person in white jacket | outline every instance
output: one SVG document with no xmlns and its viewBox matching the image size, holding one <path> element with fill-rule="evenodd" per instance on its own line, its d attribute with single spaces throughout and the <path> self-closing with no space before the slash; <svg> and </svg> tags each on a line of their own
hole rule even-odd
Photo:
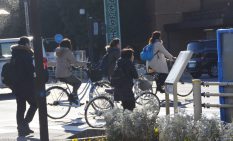
<svg viewBox="0 0 233 141">
<path fill-rule="evenodd" d="M 157 85 L 157 90 L 161 92 L 162 93 L 164 93 L 164 89 L 162 88 L 167 77 L 169 72 L 167 63 L 166 58 L 170 59 L 168 60 L 172 60 L 176 57 L 174 57 L 167 51 L 163 45 L 163 43 L 161 39 L 161 33 L 160 31 L 157 31 L 153 32 L 151 37 L 149 41 L 150 44 L 153 44 L 154 56 L 152 60 L 146 62 L 147 67 L 147 71 L 150 73 L 158 73 L 159 75 L 159 79 L 156 81 Z"/>
</svg>

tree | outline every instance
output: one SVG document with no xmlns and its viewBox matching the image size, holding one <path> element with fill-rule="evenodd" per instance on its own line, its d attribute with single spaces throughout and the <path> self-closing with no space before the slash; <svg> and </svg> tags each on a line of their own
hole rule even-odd
<svg viewBox="0 0 233 141">
<path fill-rule="evenodd" d="M 24 14 L 23 1 L 13 0 L 1 0 L 0 3 L 0 8 L 6 9 L 6 10 L 10 12 L 10 15 L 0 17 L 0 36 L 3 38 L 9 38 L 16 37 L 20 36 L 25 35 L 26 31 L 25 30 L 25 21 Z"/>
</svg>

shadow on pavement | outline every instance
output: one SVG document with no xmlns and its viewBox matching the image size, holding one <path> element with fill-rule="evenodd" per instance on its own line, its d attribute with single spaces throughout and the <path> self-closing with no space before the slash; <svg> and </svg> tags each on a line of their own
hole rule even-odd
<svg viewBox="0 0 233 141">
<path fill-rule="evenodd" d="M 15 95 L 11 94 L 13 93 L 9 93 L 7 94 L 0 94 L 0 101 L 3 100 L 11 100 L 15 99 Z"/>
<path fill-rule="evenodd" d="M 19 137 L 18 136 L 17 141 L 39 141 L 41 140 L 28 136 L 30 137 Z"/>
</svg>

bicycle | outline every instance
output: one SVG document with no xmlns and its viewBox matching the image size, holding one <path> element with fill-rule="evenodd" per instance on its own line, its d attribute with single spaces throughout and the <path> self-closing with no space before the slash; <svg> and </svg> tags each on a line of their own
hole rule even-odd
<svg viewBox="0 0 233 141">
<path fill-rule="evenodd" d="M 185 70 L 180 79 L 178 83 L 177 84 L 177 95 L 181 97 L 185 97 L 189 95 L 193 92 L 193 88 L 192 81 L 193 78 L 190 72 L 186 69 Z M 174 63 L 174 61 L 167 60 L 169 69 L 170 71 Z"/>
<path fill-rule="evenodd" d="M 119 109 L 119 102 L 115 102 L 114 99 L 114 93 L 113 89 L 105 89 L 106 93 L 107 94 L 96 97 L 93 99 L 86 105 L 85 110 L 85 118 L 86 122 L 90 127 L 95 128 L 103 128 L 105 125 L 104 115 L 115 107 L 118 107 Z M 160 110 L 160 101 L 158 97 L 153 93 L 148 91 L 149 92 L 143 92 L 137 95 L 135 99 L 135 103 L 137 108 L 141 108 L 148 105 L 151 105 L 151 102 L 153 102 L 153 105 L 156 106 L 157 110 L 152 112 L 158 115 Z"/>
<path fill-rule="evenodd" d="M 140 69 L 144 69 L 145 71 L 140 71 L 145 73 L 143 75 L 141 72 L 140 76 L 144 79 L 142 80 L 151 81 L 149 82 L 153 85 L 151 87 L 147 86 L 146 88 L 141 88 L 141 90 L 136 82 L 136 85 L 134 87 L 134 91 L 135 91 L 137 95 L 137 93 L 141 93 L 143 91 L 149 91 L 155 94 L 157 94 L 157 86 L 156 82 L 160 81 L 159 80 L 159 73 L 146 73 L 146 67 L 145 65 L 140 65 Z M 191 94 L 193 90 L 193 88 L 190 84 L 193 78 L 191 74 L 186 69 L 181 78 L 177 84 L 177 90 L 178 96 L 185 97 Z M 172 61 L 167 60 L 168 62 L 169 69 L 171 69 L 173 65 L 174 62 Z M 164 87 L 163 88 L 165 91 Z M 184 89 L 185 88 L 187 89 Z"/>
<path fill-rule="evenodd" d="M 76 92 L 78 93 L 78 99 L 74 101 L 71 94 L 71 89 L 70 89 L 68 84 L 66 83 L 61 83 L 60 87 L 58 84 L 49 88 L 46 90 L 47 100 L 47 107 L 48 111 L 47 116 L 53 119 L 60 119 L 65 117 L 69 112 L 72 106 L 76 108 L 79 107 L 83 105 L 81 102 L 88 93 L 89 93 L 89 100 L 90 100 L 99 95 L 103 94 L 103 89 L 108 88 L 109 88 L 110 84 L 106 81 L 101 81 L 102 77 L 97 74 L 90 66 L 86 69 L 79 67 L 81 69 L 85 72 L 86 72 L 89 79 L 80 93 Z M 85 102 L 88 103 L 88 101 Z"/>
</svg>

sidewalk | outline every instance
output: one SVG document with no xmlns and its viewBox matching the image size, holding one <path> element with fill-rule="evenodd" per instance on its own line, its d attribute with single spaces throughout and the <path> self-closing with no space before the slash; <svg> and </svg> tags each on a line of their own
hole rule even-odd
<svg viewBox="0 0 233 141">
<path fill-rule="evenodd" d="M 0 94 L 0 141 L 38 141 L 40 137 L 39 134 L 39 124 L 38 113 L 36 113 L 35 117 L 30 126 L 36 133 L 31 135 L 33 136 L 29 136 L 25 138 L 17 138 L 16 111 L 16 103 L 13 95 L 5 94 Z M 85 123 L 84 116 L 84 106 L 77 108 L 72 108 L 68 115 L 64 119 L 55 120 L 48 118 L 49 132 L 49 139 L 52 141 L 62 141 L 66 140 L 70 137 L 77 137 L 76 134 L 80 133 L 86 130 L 91 128 Z M 179 100 L 181 103 L 182 108 L 178 108 L 187 114 L 193 114 L 193 98 L 192 93 L 190 96 L 183 98 L 179 97 Z M 219 108 L 213 108 L 211 109 L 203 109 L 203 114 L 209 117 L 219 116 Z M 214 103 L 216 104 L 220 101 L 215 96 L 211 98 L 204 98 L 202 102 L 210 103 Z M 218 86 L 203 88 L 203 91 L 218 92 Z M 159 116 L 166 116 L 165 110 L 166 112 L 165 107 L 161 107 L 160 111 Z M 164 100 L 165 96 L 166 95 L 158 93 L 159 100 Z M 172 106 L 170 109 L 171 114 L 175 113 Z M 171 100 L 173 100 L 173 96 L 169 94 Z M 1 99 L 2 96 L 6 98 Z"/>
</svg>

